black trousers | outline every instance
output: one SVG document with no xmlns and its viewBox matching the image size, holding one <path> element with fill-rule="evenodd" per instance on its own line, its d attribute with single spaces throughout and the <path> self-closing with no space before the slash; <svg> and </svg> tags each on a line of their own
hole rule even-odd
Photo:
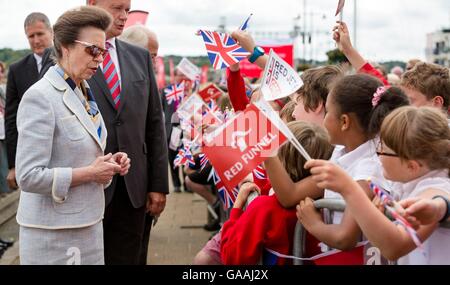
<svg viewBox="0 0 450 285">
<path fill-rule="evenodd" d="M 148 245 L 150 234 L 152 218 L 147 215 L 145 206 L 137 209 L 133 207 L 128 195 L 123 177 L 119 177 L 116 186 L 115 192 L 111 202 L 106 208 L 103 224 L 104 230 L 104 243 L 105 265 L 146 265 Z"/>
</svg>

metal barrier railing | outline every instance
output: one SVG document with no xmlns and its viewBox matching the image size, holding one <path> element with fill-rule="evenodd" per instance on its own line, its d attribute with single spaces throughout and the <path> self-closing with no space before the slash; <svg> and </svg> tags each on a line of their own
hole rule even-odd
<svg viewBox="0 0 450 285">
<path fill-rule="evenodd" d="M 319 210 L 326 209 L 330 212 L 325 213 L 325 221 L 327 222 L 331 220 L 331 212 L 343 212 L 346 206 L 345 201 L 338 199 L 323 199 L 314 202 L 314 206 Z M 294 234 L 293 256 L 301 258 L 304 257 L 305 247 L 306 231 L 301 223 L 297 222 Z M 293 265 L 303 265 L 303 260 L 294 260 Z"/>
<path fill-rule="evenodd" d="M 331 223 L 331 212 L 345 212 L 346 204 L 344 200 L 336 199 L 322 199 L 314 202 L 314 206 L 315 206 L 317 210 L 326 210 L 324 214 L 324 219 L 326 223 Z M 301 223 L 297 222 L 294 234 L 293 256 L 303 258 L 304 256 L 306 244 L 305 243 L 306 235 L 306 231 Z M 441 229 L 442 228 L 450 229 L 450 222 L 447 222 L 440 225 Z M 294 260 L 293 265 L 303 265 L 303 260 Z M 387 216 L 388 218 L 392 219 L 392 215 L 391 217 L 388 213 Z"/>
</svg>

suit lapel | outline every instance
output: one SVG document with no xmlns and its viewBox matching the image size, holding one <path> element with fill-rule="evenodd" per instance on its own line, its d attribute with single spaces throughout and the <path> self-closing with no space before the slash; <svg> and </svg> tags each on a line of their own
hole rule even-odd
<svg viewBox="0 0 450 285">
<path fill-rule="evenodd" d="M 93 79 L 95 82 L 100 88 L 103 94 L 106 98 L 107 100 L 110 104 L 113 109 L 115 109 L 115 105 L 111 94 L 105 78 L 102 70 L 100 68 L 96 71 L 98 72 L 93 76 Z"/>
<path fill-rule="evenodd" d="M 31 54 L 27 62 L 26 75 L 25 79 L 30 81 L 28 82 L 37 82 L 39 78 L 39 76 L 36 59 L 35 59 L 33 54 Z M 30 87 L 32 85 L 31 83 Z"/>
<path fill-rule="evenodd" d="M 118 111 L 118 115 L 120 115 L 123 110 L 127 100 L 127 97 L 125 93 L 126 90 L 130 90 L 131 78 L 128 77 L 129 73 L 130 72 L 126 72 L 132 68 L 129 65 L 129 59 L 127 59 L 128 53 L 126 49 L 125 49 L 120 41 L 116 39 L 116 49 L 118 57 L 120 69 L 121 79 L 121 84 L 120 103 Z"/>
<path fill-rule="evenodd" d="M 60 92 L 64 92 L 63 97 L 63 101 L 67 108 L 76 116 L 83 126 L 94 139 L 103 151 L 105 145 L 100 140 L 100 139 L 94 125 L 85 108 L 78 97 L 78 96 L 66 82 L 63 78 L 57 71 L 57 67 L 54 66 L 49 69 L 49 72 L 46 73 L 44 77 L 53 85 L 55 89 L 59 90 Z M 103 130 L 106 127 L 102 126 Z"/>
</svg>

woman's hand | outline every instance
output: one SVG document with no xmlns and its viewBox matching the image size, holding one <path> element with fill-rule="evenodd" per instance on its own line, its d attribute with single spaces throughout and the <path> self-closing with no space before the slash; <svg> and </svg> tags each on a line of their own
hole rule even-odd
<svg viewBox="0 0 450 285">
<path fill-rule="evenodd" d="M 111 163 L 115 163 L 121 167 L 121 169 L 119 173 L 122 177 L 123 176 L 127 175 L 131 166 L 131 160 L 129 159 L 127 154 L 122 152 L 117 152 L 119 153 L 114 154 L 111 159 L 110 161 Z"/>
<path fill-rule="evenodd" d="M 352 184 L 356 183 L 343 169 L 333 163 L 328 161 L 318 160 L 311 160 L 305 164 L 305 169 L 310 169 L 313 179 L 317 184 L 318 187 L 322 189 L 329 189 L 335 192 L 343 194 L 347 191 L 353 189 Z"/>
<path fill-rule="evenodd" d="M 113 157 L 112 153 L 105 156 L 99 157 L 89 166 L 92 177 L 92 181 L 96 183 L 105 185 L 108 184 L 115 175 L 121 172 L 121 166 L 115 162 L 111 162 Z"/>
</svg>

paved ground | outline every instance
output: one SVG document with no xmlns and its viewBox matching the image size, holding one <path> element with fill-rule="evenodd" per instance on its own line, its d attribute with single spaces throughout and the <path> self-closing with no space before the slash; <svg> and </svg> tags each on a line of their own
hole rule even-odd
<svg viewBox="0 0 450 285">
<path fill-rule="evenodd" d="M 155 228 L 152 229 L 149 247 L 148 264 L 153 265 L 190 265 L 198 251 L 206 244 L 211 234 L 202 228 L 207 221 L 207 213 L 205 200 L 196 195 L 188 193 L 172 193 L 168 196 L 166 210 L 160 218 Z"/>
</svg>

